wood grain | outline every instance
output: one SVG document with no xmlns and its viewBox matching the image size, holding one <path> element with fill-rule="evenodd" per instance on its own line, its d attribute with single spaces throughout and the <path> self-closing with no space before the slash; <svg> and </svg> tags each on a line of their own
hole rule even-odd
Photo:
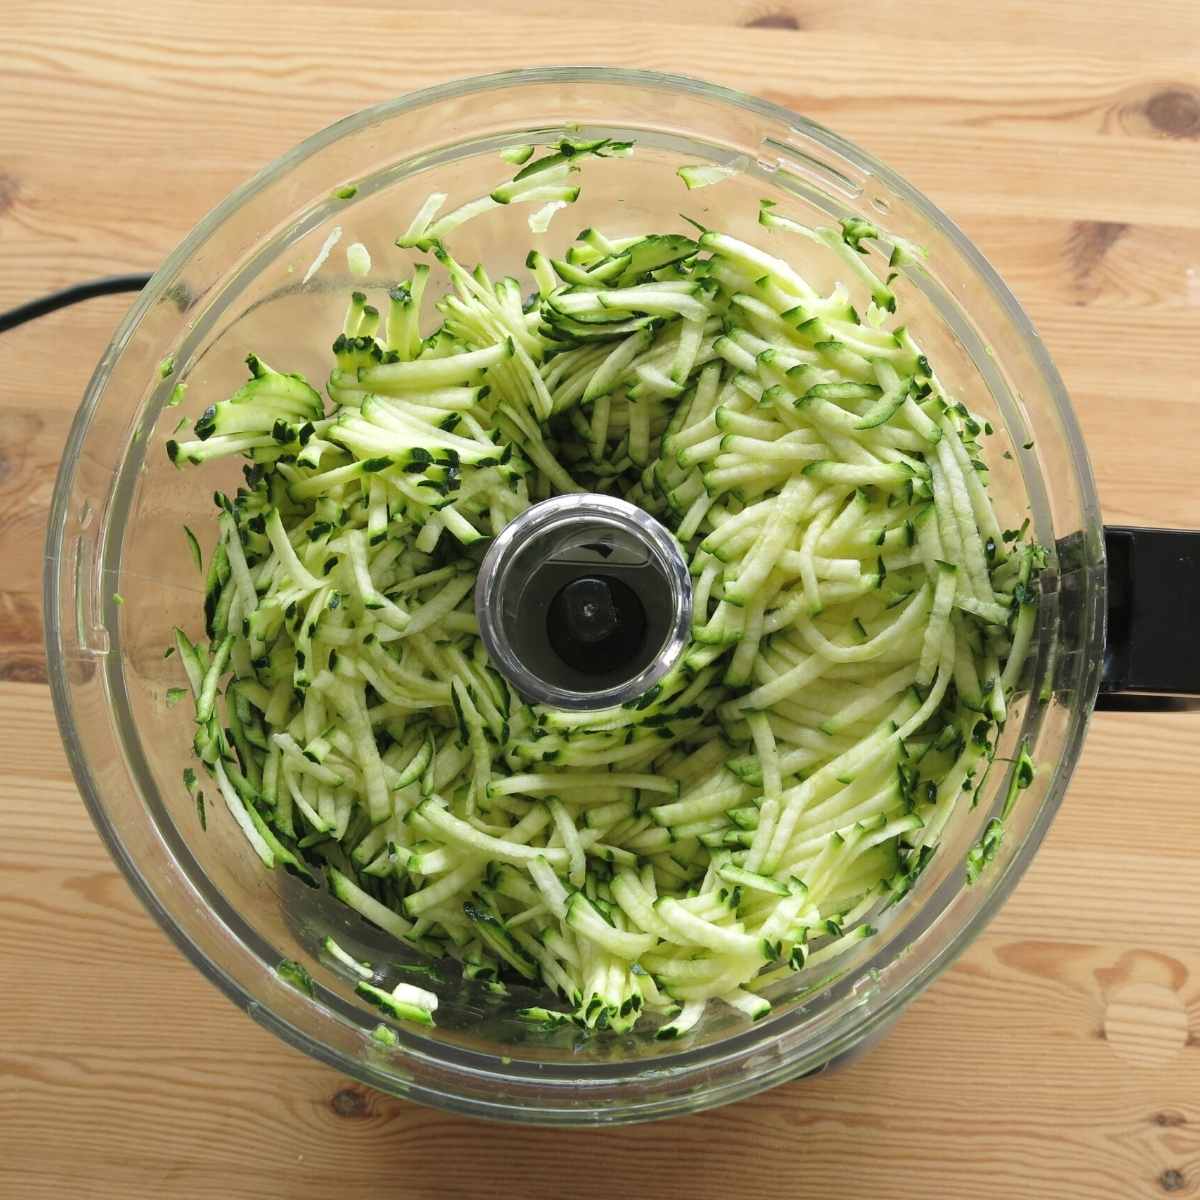
<svg viewBox="0 0 1200 1200">
<path fill-rule="evenodd" d="M 41 541 L 55 469 L 77 400 L 127 301 L 113 297 L 0 336 L 0 878 L 0 1198 L 95 1197 L 432 1197 L 674 1195 L 682 1166 L 691 1197 L 1079 1198 L 1200 1196 L 1200 781 L 1194 716 L 1100 714 L 1068 797 L 1033 869 L 985 934 L 907 1013 L 879 1049 L 843 1072 L 791 1085 L 716 1113 L 630 1130 L 555 1133 L 487 1127 L 377 1095 L 288 1049 L 236 1011 L 190 968 L 146 915 L 104 852 L 79 801 L 54 730 L 41 645 Z M 1076 401 L 1109 520 L 1200 527 L 1197 365 L 1200 330 L 1200 20 L 1193 0 L 1043 0 L 987 6 L 938 0 L 722 0 L 613 0 L 601 7 L 561 0 L 452 0 L 448 9 L 378 0 L 270 5 L 132 0 L 117 6 L 50 0 L 4 10 L 0 51 L 0 308 L 79 277 L 155 265 L 206 210 L 262 163 L 329 121 L 399 91 L 478 71 L 557 61 L 609 62 L 689 73 L 765 95 L 840 130 L 899 169 L 955 217 L 1006 277 L 1035 320 Z"/>
</svg>

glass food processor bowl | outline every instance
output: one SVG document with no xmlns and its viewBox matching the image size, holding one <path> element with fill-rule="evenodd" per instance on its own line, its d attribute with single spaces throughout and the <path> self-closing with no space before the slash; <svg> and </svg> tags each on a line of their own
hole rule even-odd
<svg viewBox="0 0 1200 1200">
<path fill-rule="evenodd" d="M 1064 387 L 1030 322 L 999 277 L 950 220 L 895 173 L 831 132 L 775 105 L 694 80 L 636 71 L 560 67 L 494 75 L 428 89 L 356 114 L 319 133 L 264 170 L 205 218 L 161 267 L 122 323 L 94 373 L 69 437 L 54 496 L 44 573 L 47 640 L 56 713 L 80 789 L 102 836 L 138 895 L 193 962 L 247 1012 L 292 1044 L 383 1091 L 477 1116 L 559 1125 L 634 1121 L 709 1108 L 813 1071 L 873 1038 L 976 937 L 1027 868 L 1059 805 L 1080 751 L 1101 675 L 1105 612 L 1104 538 L 1091 470 Z M 233 822 L 215 808 L 205 833 L 180 776 L 191 761 L 191 718 L 164 698 L 183 678 L 177 659 L 163 657 L 175 625 L 195 630 L 204 595 L 180 526 L 209 530 L 213 487 L 235 488 L 241 465 L 229 461 L 179 472 L 163 450 L 181 415 L 194 416 L 242 382 L 249 349 L 283 369 L 323 381 L 350 287 L 380 290 L 411 273 L 412 257 L 393 243 L 430 191 L 448 192 L 451 207 L 490 190 L 512 173 L 496 152 L 515 143 L 550 143 L 566 135 L 637 141 L 633 157 L 585 165 L 581 198 L 541 235 L 531 235 L 524 206 L 501 207 L 458 230 L 450 242 L 459 260 L 520 277 L 531 243 L 557 255 L 579 228 L 593 223 L 609 234 L 682 229 L 679 212 L 785 256 L 819 283 L 833 283 L 836 260 L 798 238 L 785 245 L 756 222 L 760 197 L 811 224 L 858 216 L 929 251 L 924 263 L 899 269 L 907 323 L 951 392 L 991 421 L 992 490 L 1002 526 L 1029 521 L 1049 555 L 1033 652 L 978 807 L 960 812 L 912 894 L 877 921 L 878 932 L 838 962 L 837 974 L 803 972 L 771 988 L 772 1012 L 756 1025 L 718 1004 L 685 1039 L 665 1043 L 646 1033 L 592 1035 L 535 1029 L 514 1014 L 545 997 L 522 987 L 504 999 L 448 974 L 434 1030 L 404 1030 L 390 1049 L 370 1037 L 379 1020 L 320 956 L 325 935 L 372 963 L 416 961 L 415 953 L 284 871 L 265 871 Z M 1016 746 L 1025 739 L 1040 770 L 1011 815 L 998 857 L 975 886 L 966 885 L 963 858 L 1003 803 Z M 717 186 L 689 193 L 673 173 L 683 163 L 716 163 L 734 171 Z M 376 254 L 369 279 L 348 275 L 342 249 L 358 240 Z M 306 964 L 316 983 L 312 998 L 276 975 L 283 958 Z M 310 280 L 308 266 L 337 226 L 344 240 Z M 177 383 L 188 385 L 182 405 L 170 404 Z"/>
</svg>

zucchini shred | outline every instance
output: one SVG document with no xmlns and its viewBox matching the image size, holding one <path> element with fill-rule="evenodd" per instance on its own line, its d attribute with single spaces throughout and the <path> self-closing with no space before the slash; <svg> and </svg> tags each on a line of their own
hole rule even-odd
<svg viewBox="0 0 1200 1200">
<path fill-rule="evenodd" d="M 261 863 L 319 882 L 367 921 L 424 954 L 458 959 L 464 977 L 502 995 L 515 986 L 550 990 L 520 1012 L 537 1027 L 687 1034 L 715 999 L 754 1021 L 771 1011 L 763 990 L 798 971 L 836 972 L 839 958 L 874 932 L 870 921 L 913 888 L 957 811 L 976 806 L 1033 637 L 1044 552 L 1023 529 L 1001 531 L 989 497 L 983 438 L 992 428 L 951 396 L 898 317 L 893 275 L 881 280 L 866 255 L 887 236 L 861 218 L 812 229 L 761 204 L 760 225 L 838 255 L 848 281 L 821 295 L 784 259 L 714 230 L 616 235 L 586 228 L 560 259 L 532 250 L 526 262 L 536 288 L 457 263 L 446 240 L 460 224 L 504 204 L 536 205 L 534 229 L 577 199 L 579 162 L 630 153 L 630 143 L 562 139 L 538 159 L 529 145 L 505 151 L 516 177 L 441 217 L 446 196 L 431 195 L 397 245 L 431 257 L 373 301 L 354 290 L 334 348 L 327 403 L 307 381 L 250 355 L 248 383 L 196 419 L 193 440 L 166 443 L 177 468 L 235 454 L 248 460 L 236 495 L 216 494 L 215 546 L 204 561 L 203 637 L 176 630 L 175 651 L 195 704 L 194 752 Z M 682 660 L 658 685 L 622 708 L 568 713 L 526 703 L 489 664 L 471 600 L 480 552 L 514 517 L 539 500 L 570 491 L 604 492 L 640 505 L 676 535 L 693 574 L 694 630 Z M 403 982 L 388 990 L 379 974 L 326 939 L 327 960 L 388 1017 L 430 1026 L 438 997 Z M 1024 746 L 1003 808 L 969 856 L 966 877 L 973 883 L 999 851 L 1008 810 L 1035 770 Z M 423 334 L 424 293 L 434 270 L 449 277 L 435 332 Z M 729 172 L 681 170 L 688 187 L 711 185 Z M 914 261 L 918 249 L 897 241 L 892 265 Z M 355 243 L 356 273 L 371 271 L 371 254 Z"/>
</svg>

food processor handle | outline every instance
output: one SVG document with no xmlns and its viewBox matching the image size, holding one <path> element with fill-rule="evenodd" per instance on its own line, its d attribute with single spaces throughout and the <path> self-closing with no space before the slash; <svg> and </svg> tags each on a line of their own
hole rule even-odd
<svg viewBox="0 0 1200 1200">
<path fill-rule="evenodd" d="M 1096 708 L 1113 710 L 1200 707 L 1200 531 L 1182 531 L 1116 526 L 1104 527 L 1107 564 L 1107 630 L 1102 679 Z"/>
</svg>

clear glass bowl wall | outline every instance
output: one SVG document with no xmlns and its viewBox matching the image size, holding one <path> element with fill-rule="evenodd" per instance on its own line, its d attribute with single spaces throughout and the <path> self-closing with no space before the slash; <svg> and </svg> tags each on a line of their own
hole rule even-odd
<svg viewBox="0 0 1200 1200">
<path fill-rule="evenodd" d="M 469 80 L 406 97 L 339 122 L 266 169 L 205 219 L 166 262 L 124 321 L 91 381 L 65 453 L 47 539 L 46 614 L 54 693 L 66 744 L 94 820 L 135 890 L 192 961 L 256 1019 L 302 1049 L 383 1090 L 478 1115 L 546 1123 L 624 1122 L 711 1107 L 812 1070 L 876 1034 L 972 940 L 1024 871 L 1063 796 L 1095 696 L 1102 647 L 1103 563 L 1097 502 L 1085 453 L 1061 382 L 1024 314 L 992 270 L 945 216 L 888 169 L 830 133 L 772 105 L 688 79 L 598 69 L 554 69 Z M 1052 554 L 1025 701 L 1007 723 L 998 757 L 1027 737 L 1042 769 L 1014 813 L 999 858 L 979 885 L 965 887 L 963 858 L 1004 795 L 1008 765 L 997 761 L 982 804 L 959 818 L 918 886 L 824 987 L 803 974 L 773 989 L 774 1013 L 756 1026 L 715 1004 L 700 1029 L 676 1044 L 638 1034 L 581 1039 L 570 1031 L 537 1033 L 512 1015 L 532 999 L 518 990 L 505 1002 L 458 983 L 443 988 L 436 1031 L 402 1033 L 400 1047 L 386 1051 L 368 1037 L 378 1020 L 316 956 L 325 933 L 370 961 L 404 961 L 408 951 L 323 894 L 261 866 L 219 804 L 203 833 L 180 776 L 192 759 L 188 707 L 166 708 L 165 690 L 182 682 L 176 660 L 162 658 L 175 624 L 198 632 L 202 592 L 180 528 L 186 521 L 211 545 L 213 488 L 237 486 L 238 463 L 177 472 L 163 450 L 180 414 L 194 415 L 243 381 L 246 351 L 322 384 L 353 279 L 345 272 L 345 246 L 362 240 L 375 258 L 366 289 L 377 293 L 408 274 L 413 258 L 392 244 L 430 190 L 449 192 L 448 207 L 491 189 L 512 172 L 495 152 L 511 142 L 554 140 L 565 133 L 637 140 L 635 156 L 586 166 L 581 199 L 535 239 L 523 205 L 498 210 L 456 232 L 450 244 L 461 261 L 520 276 L 531 243 L 558 253 L 580 228 L 593 223 L 611 234 L 684 229 L 679 212 L 780 253 L 826 284 L 837 267 L 816 248 L 757 226 L 758 199 L 769 196 L 801 220 L 823 224 L 856 213 L 929 249 L 929 261 L 898 284 L 908 324 L 954 392 L 996 426 L 989 453 L 1002 522 L 1019 525 L 1026 515 Z M 680 163 L 730 164 L 739 173 L 717 186 L 688 193 L 673 172 Z M 312 1000 L 282 982 L 272 970 L 282 957 L 308 964 L 318 985 Z M 303 285 L 304 271 L 335 224 L 344 236 L 324 268 Z M 177 382 L 189 385 L 181 408 L 163 407 Z M 158 362 L 174 353 L 176 374 L 160 382 Z M 359 190 L 350 201 L 332 194 L 349 183 Z"/>
</svg>

